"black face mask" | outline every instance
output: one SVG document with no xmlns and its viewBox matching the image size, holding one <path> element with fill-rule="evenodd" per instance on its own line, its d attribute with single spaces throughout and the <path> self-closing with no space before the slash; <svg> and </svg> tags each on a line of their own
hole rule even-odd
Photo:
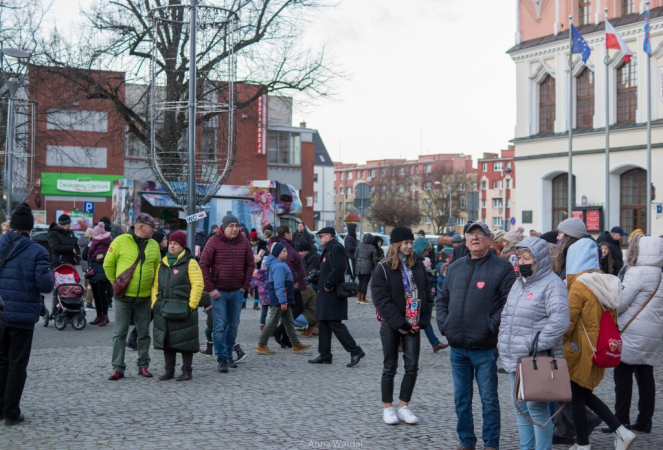
<svg viewBox="0 0 663 450">
<path fill-rule="evenodd" d="M 526 278 L 530 277 L 533 273 L 533 269 L 531 264 L 525 264 L 523 265 L 519 265 L 519 270 L 522 276 Z"/>
</svg>

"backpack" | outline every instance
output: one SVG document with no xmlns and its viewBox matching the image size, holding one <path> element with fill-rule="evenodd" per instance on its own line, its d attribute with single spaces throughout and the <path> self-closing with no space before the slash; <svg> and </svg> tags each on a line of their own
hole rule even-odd
<svg viewBox="0 0 663 450">
<path fill-rule="evenodd" d="M 622 352 L 622 340 L 616 324 L 609 310 L 607 310 L 601 305 L 603 309 L 600 324 L 596 348 L 592 346 L 584 324 L 581 319 L 582 325 L 593 352 L 593 361 L 596 366 L 602 368 L 612 368 L 616 367 L 620 364 Z"/>
</svg>

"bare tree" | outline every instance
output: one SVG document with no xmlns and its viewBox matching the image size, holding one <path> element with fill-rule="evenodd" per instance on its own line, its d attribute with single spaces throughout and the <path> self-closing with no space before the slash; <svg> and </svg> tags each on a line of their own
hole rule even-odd
<svg viewBox="0 0 663 450">
<path fill-rule="evenodd" d="M 417 180 L 415 176 L 406 174 L 405 167 L 390 166 L 381 169 L 381 176 L 374 179 L 370 184 L 372 192 L 372 205 L 369 217 L 372 224 L 390 226 L 413 226 L 419 223 L 422 217 L 418 202 L 416 200 Z"/>
<path fill-rule="evenodd" d="M 456 172 L 445 166 L 440 165 L 432 169 L 430 173 L 426 173 L 421 176 L 421 185 L 420 198 L 423 214 L 430 218 L 437 234 L 443 234 L 445 226 L 454 226 L 453 218 L 459 218 L 461 211 L 467 210 L 467 190 L 471 189 L 471 180 L 475 178 L 463 172 Z M 448 200 L 451 195 L 451 202 Z"/>
</svg>

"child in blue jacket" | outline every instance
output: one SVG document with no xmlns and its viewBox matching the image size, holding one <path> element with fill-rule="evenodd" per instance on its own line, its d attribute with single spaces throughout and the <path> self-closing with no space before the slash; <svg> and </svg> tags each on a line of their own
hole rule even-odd
<svg viewBox="0 0 663 450">
<path fill-rule="evenodd" d="M 291 306 L 294 306 L 294 279 L 290 269 L 285 261 L 288 255 L 287 250 L 282 243 L 276 242 L 272 247 L 270 254 L 263 263 L 267 267 L 268 273 L 269 299 L 269 317 L 266 326 L 262 331 L 256 349 L 256 353 L 270 355 L 276 353 L 268 348 L 267 342 L 281 320 L 290 339 L 293 351 L 297 353 L 310 347 L 310 345 L 300 343 L 294 328 L 294 320 L 292 315 Z"/>
</svg>

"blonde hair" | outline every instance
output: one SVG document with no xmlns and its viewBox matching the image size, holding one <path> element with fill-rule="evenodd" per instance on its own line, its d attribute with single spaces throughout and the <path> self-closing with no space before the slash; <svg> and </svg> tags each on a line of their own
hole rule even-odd
<svg viewBox="0 0 663 450">
<path fill-rule="evenodd" d="M 644 235 L 641 233 L 635 233 L 630 239 L 629 247 L 626 253 L 626 259 L 625 257 L 626 266 L 631 267 L 636 265 L 638 257 L 639 251 L 639 244 L 640 240 Z"/>
<path fill-rule="evenodd" d="M 391 243 L 388 248 L 386 258 L 382 261 L 385 263 L 389 263 L 391 268 L 394 270 L 400 269 L 401 262 L 398 257 L 399 253 L 399 249 L 401 245 L 401 242 L 397 242 L 395 243 Z M 405 262 L 408 267 L 411 268 L 416 264 L 416 257 L 413 250 L 407 257 Z"/>
<path fill-rule="evenodd" d="M 6 221 L 1 224 L 3 230 L 10 230 L 10 221 Z"/>
</svg>

